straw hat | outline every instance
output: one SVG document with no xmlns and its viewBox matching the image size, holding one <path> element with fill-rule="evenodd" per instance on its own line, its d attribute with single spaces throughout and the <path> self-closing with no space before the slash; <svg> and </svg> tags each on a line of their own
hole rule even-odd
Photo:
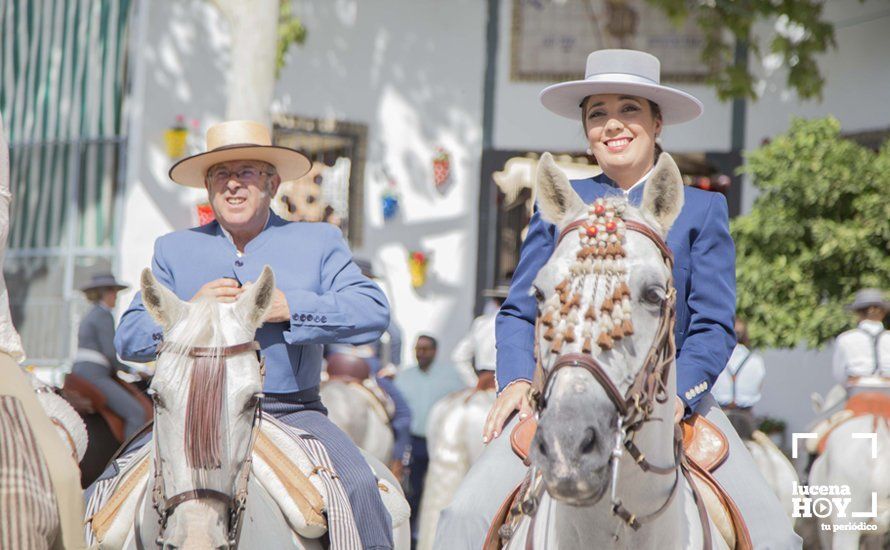
<svg viewBox="0 0 890 550">
<path fill-rule="evenodd" d="M 880 289 L 874 288 L 866 288 L 858 291 L 855 295 L 854 302 L 845 307 L 848 311 L 854 311 L 863 310 L 873 306 L 880 307 L 886 311 L 890 311 L 890 303 L 885 299 L 884 294 Z"/>
<path fill-rule="evenodd" d="M 128 288 L 128 285 L 118 282 L 111 273 L 99 273 L 92 276 L 90 282 L 80 288 L 81 291 L 85 292 L 89 290 L 104 288 L 111 288 L 119 291 Z"/>
<path fill-rule="evenodd" d="M 649 99 L 660 106 L 663 124 L 677 124 L 695 119 L 703 112 L 703 106 L 699 100 L 686 92 L 660 84 L 660 62 L 655 56 L 641 51 L 620 49 L 606 49 L 593 52 L 587 58 L 585 79 L 560 83 L 549 86 L 540 93 L 540 100 L 547 109 L 561 116 L 581 121 L 581 104 L 586 97 L 597 94 L 624 94 Z"/>
<path fill-rule="evenodd" d="M 183 159 L 174 164 L 169 173 L 170 178 L 177 183 L 192 187 L 203 188 L 207 170 L 218 163 L 236 160 L 254 160 L 268 162 L 274 166 L 283 181 L 296 180 L 309 172 L 312 163 L 303 153 L 289 148 L 272 145 L 269 129 L 265 125 L 251 121 L 228 121 L 211 126 L 206 133 L 206 141 L 207 151 Z"/>
</svg>

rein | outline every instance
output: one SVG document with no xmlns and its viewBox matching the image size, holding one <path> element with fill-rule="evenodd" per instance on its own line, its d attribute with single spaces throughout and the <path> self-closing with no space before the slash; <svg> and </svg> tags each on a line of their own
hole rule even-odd
<svg viewBox="0 0 890 550">
<path fill-rule="evenodd" d="M 622 394 L 610 377 L 601 362 L 584 348 L 584 353 L 570 353 L 558 355 L 554 364 L 548 371 L 544 370 L 540 350 L 537 349 L 541 327 L 541 318 L 536 324 L 536 366 L 530 397 L 539 414 L 545 409 L 550 388 L 557 373 L 565 368 L 581 368 L 591 374 L 604 391 L 618 412 L 616 440 L 610 457 L 611 475 L 610 491 L 612 513 L 634 530 L 638 530 L 645 522 L 655 519 L 665 511 L 674 499 L 680 486 L 680 468 L 682 456 L 682 431 L 676 426 L 674 432 L 674 461 L 670 466 L 652 465 L 634 441 L 635 435 L 651 418 L 656 404 L 664 404 L 668 399 L 667 382 L 676 354 L 674 332 L 676 291 L 673 287 L 671 277 L 667 294 L 661 303 L 659 322 L 653 342 L 638 372 L 626 393 Z M 626 509 L 618 496 L 619 462 L 625 451 L 644 472 L 660 475 L 674 475 L 674 480 L 668 499 L 654 512 L 639 516 Z M 673 268 L 673 255 L 662 237 L 647 225 L 633 220 L 622 220 L 625 228 L 645 236 L 658 248 L 669 271 Z M 569 224 L 559 233 L 557 247 L 566 236 L 587 226 L 589 222 L 585 217 Z"/>
<path fill-rule="evenodd" d="M 260 426 L 262 414 L 260 400 L 257 398 L 254 411 L 246 456 L 240 465 L 233 495 L 207 488 L 195 488 L 166 498 L 157 437 L 153 436 L 154 446 L 154 482 L 152 494 L 153 506 L 159 517 L 159 532 L 156 543 L 160 548 L 165 546 L 164 534 L 169 517 L 178 506 L 188 501 L 207 499 L 216 501 L 225 505 L 229 516 L 227 539 L 230 548 L 237 548 L 246 502 L 253 450 Z M 192 358 L 211 357 L 226 359 L 233 356 L 249 352 L 255 352 L 259 355 L 260 345 L 255 340 L 225 347 L 209 347 L 187 346 L 171 342 L 162 342 L 158 347 L 158 357 L 162 353 L 171 353 Z M 265 358 L 259 357 L 261 379 L 265 374 Z M 155 417 L 157 417 L 157 402 L 154 401 Z M 137 544 L 141 547 L 141 537 L 137 536 Z"/>
</svg>

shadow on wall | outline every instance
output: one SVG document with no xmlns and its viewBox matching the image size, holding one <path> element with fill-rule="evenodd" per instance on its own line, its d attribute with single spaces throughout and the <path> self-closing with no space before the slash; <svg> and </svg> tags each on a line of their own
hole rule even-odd
<svg viewBox="0 0 890 550">
<path fill-rule="evenodd" d="M 142 13 L 148 13 L 147 31 L 139 52 L 130 52 L 131 57 L 141 55 L 145 57 L 145 68 L 142 112 L 131 116 L 142 121 L 142 151 L 137 151 L 138 177 L 159 213 L 172 228 L 181 229 L 194 225 L 195 193 L 186 191 L 168 179 L 168 170 L 177 159 L 170 159 L 166 153 L 163 138 L 164 131 L 173 125 L 177 115 L 182 114 L 189 120 L 195 119 L 203 122 L 221 120 L 224 116 L 227 96 L 226 83 L 229 60 L 229 42 L 228 23 L 210 1 L 199 0 L 151 3 Z M 194 143 L 204 150 L 204 128 L 195 129 Z"/>
<path fill-rule="evenodd" d="M 308 30 L 307 43 L 291 51 L 275 93 L 277 112 L 350 119 L 363 116 L 369 125 L 365 212 L 377 210 L 385 179 L 381 174 L 381 166 L 397 181 L 401 195 L 399 215 L 365 233 L 365 249 L 378 251 L 389 245 L 401 245 L 407 250 L 422 249 L 421 243 L 437 240 L 463 227 L 467 233 L 462 241 L 475 244 L 475 224 L 469 224 L 466 216 L 475 217 L 481 136 L 485 38 L 485 4 L 463 0 L 452 2 L 381 2 L 372 9 L 354 1 L 300 3 L 297 10 Z M 418 293 L 423 296 L 455 295 L 441 319 L 462 319 L 470 312 L 461 297 L 472 292 L 472 283 L 464 288 L 435 279 L 436 263 L 455 260 L 434 256 L 430 273 L 431 279 Z M 440 190 L 435 187 L 432 160 L 438 145 L 451 153 L 451 184 Z M 442 339 L 443 349 L 451 349 L 458 335 Z M 472 271 L 476 255 L 467 254 L 465 264 Z"/>
</svg>

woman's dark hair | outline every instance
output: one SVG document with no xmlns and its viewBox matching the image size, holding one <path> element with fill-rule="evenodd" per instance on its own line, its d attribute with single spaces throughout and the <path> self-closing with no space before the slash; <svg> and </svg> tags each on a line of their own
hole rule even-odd
<svg viewBox="0 0 890 550">
<path fill-rule="evenodd" d="M 653 101 L 646 99 L 649 105 L 653 115 L 656 120 L 663 121 L 662 113 L 659 105 Z M 586 134 L 587 132 L 586 119 L 587 101 L 590 96 L 586 96 L 581 102 L 582 116 L 582 124 Z M 663 148 L 656 142 L 654 145 L 654 162 L 656 162 L 663 151 Z"/>
</svg>

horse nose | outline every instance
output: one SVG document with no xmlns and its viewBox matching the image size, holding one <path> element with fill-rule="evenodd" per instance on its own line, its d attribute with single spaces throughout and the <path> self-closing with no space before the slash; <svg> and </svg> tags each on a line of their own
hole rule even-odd
<svg viewBox="0 0 890 550">
<path fill-rule="evenodd" d="M 596 449 L 597 437 L 595 429 L 589 426 L 585 429 L 579 444 L 579 455 L 586 455 L 591 453 Z"/>
</svg>

